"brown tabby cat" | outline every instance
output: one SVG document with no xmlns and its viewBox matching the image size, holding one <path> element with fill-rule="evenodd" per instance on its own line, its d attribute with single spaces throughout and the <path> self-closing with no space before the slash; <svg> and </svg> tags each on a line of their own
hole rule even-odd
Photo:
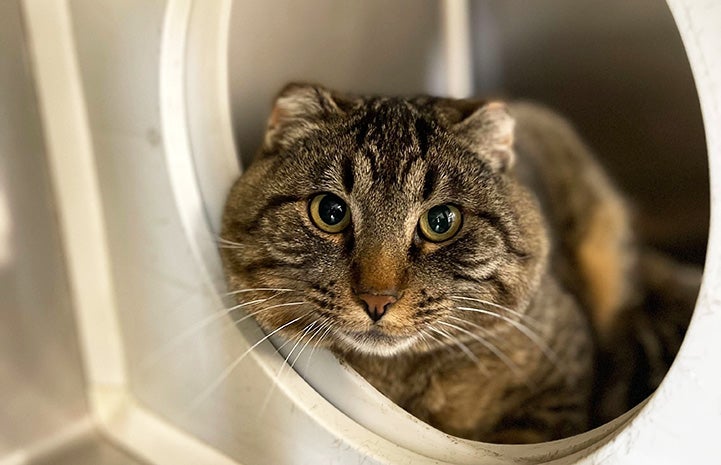
<svg viewBox="0 0 721 465">
<path fill-rule="evenodd" d="M 456 436 L 492 442 L 538 442 L 575 434 L 589 428 L 595 351 L 599 341 L 611 341 L 617 316 L 640 301 L 633 276 L 637 261 L 626 206 L 577 135 L 564 120 L 546 109 L 531 105 L 422 97 L 390 98 L 343 95 L 318 86 L 294 84 L 286 87 L 276 100 L 264 142 L 255 161 L 234 185 L 227 202 L 222 237 L 233 246 L 221 249 L 231 292 L 237 289 L 240 302 L 262 301 L 246 308 L 265 330 L 329 348 L 393 401 L 427 423 Z"/>
</svg>

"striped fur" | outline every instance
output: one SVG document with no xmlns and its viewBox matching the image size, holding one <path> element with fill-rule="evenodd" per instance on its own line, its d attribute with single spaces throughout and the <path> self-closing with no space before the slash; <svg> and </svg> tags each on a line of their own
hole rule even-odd
<svg viewBox="0 0 721 465">
<path fill-rule="evenodd" d="M 227 200 L 222 237 L 227 246 L 222 253 L 230 289 L 273 288 L 293 290 L 272 296 L 274 304 L 289 304 L 264 313 L 261 307 L 247 309 L 267 332 L 301 316 L 301 321 L 282 330 L 281 335 L 329 348 L 393 401 L 428 423 L 456 436 L 498 442 L 539 442 L 578 433 L 589 427 L 594 341 L 607 336 L 619 311 L 633 299 L 634 247 L 625 206 L 616 191 L 568 124 L 547 110 L 528 105 L 421 97 L 366 97 L 339 94 L 319 86 L 291 84 L 278 97 L 258 157 L 234 186 Z M 315 227 L 308 217 L 309 200 L 319 193 L 333 193 L 346 202 L 352 214 L 351 226 L 340 234 L 328 234 Z M 418 219 L 430 207 L 450 202 L 461 210 L 464 221 L 458 234 L 444 243 L 427 242 L 418 234 Z M 356 291 L 368 287 L 399 289 L 398 300 L 377 323 L 366 316 Z M 327 328 L 326 337 L 314 339 L 301 331 L 314 321 Z M 270 297 L 266 290 L 238 294 L 240 303 Z"/>
</svg>

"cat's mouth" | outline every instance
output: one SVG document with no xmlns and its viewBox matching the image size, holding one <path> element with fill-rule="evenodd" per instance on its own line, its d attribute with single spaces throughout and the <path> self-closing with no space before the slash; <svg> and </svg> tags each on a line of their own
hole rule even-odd
<svg viewBox="0 0 721 465">
<path fill-rule="evenodd" d="M 396 335 L 388 333 L 388 331 L 378 326 L 373 326 L 368 329 L 363 331 L 351 331 L 342 333 L 342 338 L 354 348 L 366 353 L 374 355 L 388 356 L 395 355 L 411 346 L 416 341 L 416 337 L 409 335 Z"/>
</svg>

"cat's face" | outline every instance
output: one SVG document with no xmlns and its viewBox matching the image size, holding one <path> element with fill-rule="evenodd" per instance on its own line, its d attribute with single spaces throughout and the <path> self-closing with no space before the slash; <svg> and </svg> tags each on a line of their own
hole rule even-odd
<svg viewBox="0 0 721 465">
<path fill-rule="evenodd" d="M 241 291 L 235 295 L 266 331 L 278 330 L 284 336 L 332 346 L 339 350 L 355 350 L 369 354 L 390 355 L 406 350 L 429 350 L 462 337 L 472 323 L 492 332 L 502 321 L 486 313 L 462 310 L 457 307 L 472 307 L 498 313 L 493 304 L 523 311 L 537 283 L 546 255 L 547 243 L 536 205 L 512 176 L 512 121 L 500 105 L 423 98 L 409 99 L 368 99 L 335 95 L 319 87 L 295 85 L 287 88 L 277 100 L 261 154 L 235 185 L 229 197 L 224 218 L 222 253 L 231 291 Z"/>
</svg>

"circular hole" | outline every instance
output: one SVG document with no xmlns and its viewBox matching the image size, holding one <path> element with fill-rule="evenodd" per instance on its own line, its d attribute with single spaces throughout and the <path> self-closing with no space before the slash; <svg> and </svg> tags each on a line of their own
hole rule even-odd
<svg viewBox="0 0 721 465">
<path fill-rule="evenodd" d="M 598 160 L 624 194 L 634 217 L 634 228 L 640 243 L 661 253 L 665 258 L 645 254 L 641 266 L 656 292 L 641 296 L 628 327 L 620 327 L 613 338 L 626 351 L 611 354 L 602 368 L 603 393 L 593 426 L 600 428 L 586 436 L 598 439 L 626 423 L 629 415 L 613 420 L 648 397 L 664 376 L 680 344 L 697 295 L 695 287 L 705 255 L 709 217 L 708 171 L 702 122 L 690 68 L 670 12 L 664 3 L 648 1 L 631 4 L 618 0 L 593 7 L 568 0 L 555 0 L 541 4 L 503 0 L 471 4 L 475 90 L 483 94 L 503 94 L 541 101 L 566 115 L 598 156 Z M 347 91 L 382 93 L 440 92 L 437 83 L 441 29 L 434 6 L 409 9 L 398 1 L 390 12 L 377 1 L 351 7 L 352 13 L 320 2 L 314 8 L 277 5 L 258 10 L 242 5 L 234 6 L 230 42 L 230 88 L 237 142 L 244 163 L 248 164 L 259 144 L 273 98 L 284 83 L 293 80 L 316 81 Z M 329 378 L 303 373 L 319 391 L 356 420 L 362 414 L 335 389 L 340 386 L 357 390 L 360 384 L 342 380 L 336 386 L 322 385 Z M 529 457 L 529 449 L 500 447 L 501 454 Z M 641 340 L 638 324 L 654 335 L 655 341 Z M 333 368 L 330 360 L 326 366 L 336 376 L 354 376 Z M 369 390 L 357 396 L 372 402 L 375 391 Z M 382 429 L 372 418 L 360 422 Z M 679 302 L 684 314 L 675 313 L 673 302 Z M 392 27 L 380 27 L 391 17 Z M 309 31 L 308 23 L 319 26 Z"/>
</svg>

